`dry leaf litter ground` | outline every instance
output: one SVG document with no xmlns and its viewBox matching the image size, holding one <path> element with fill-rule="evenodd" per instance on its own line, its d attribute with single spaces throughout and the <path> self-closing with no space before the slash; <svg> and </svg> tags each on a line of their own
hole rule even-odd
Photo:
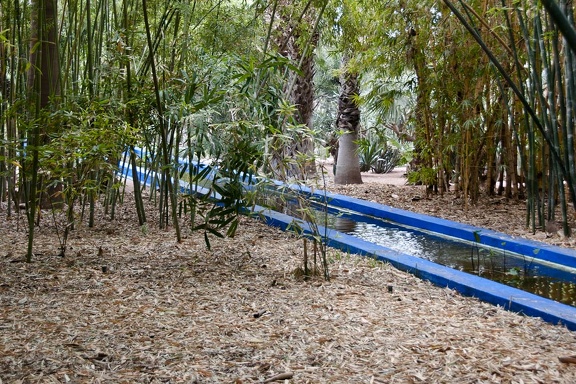
<svg viewBox="0 0 576 384">
<path fill-rule="evenodd" d="M 576 365 L 560 363 L 557 358 L 576 354 L 575 333 L 534 318 L 525 317 L 430 284 L 379 262 L 329 250 L 332 281 L 316 278 L 306 281 L 294 274 L 303 257 L 303 241 L 245 218 L 236 238 L 213 240 L 211 251 L 206 248 L 200 233 L 186 233 L 182 243 L 176 243 L 173 230 L 159 230 L 154 210 L 148 206 L 148 227 L 139 229 L 129 195 L 112 222 L 100 213 L 95 229 L 81 225 L 72 233 L 66 258 L 58 257 L 58 239 L 47 215 L 37 233 L 36 256 L 33 264 L 22 263 L 26 241 L 25 219 L 7 218 L 5 205 L 0 212 L 0 383 L 259 383 L 285 372 L 294 374 L 288 383 L 576 383 Z M 423 192 L 420 188 L 375 184 L 331 189 L 391 202 L 398 206 L 467 222 L 486 209 L 463 211 L 438 198 L 413 202 L 409 196 Z M 492 228 L 519 231 L 516 206 L 502 203 L 498 220 L 482 216 L 476 218 Z"/>
</svg>

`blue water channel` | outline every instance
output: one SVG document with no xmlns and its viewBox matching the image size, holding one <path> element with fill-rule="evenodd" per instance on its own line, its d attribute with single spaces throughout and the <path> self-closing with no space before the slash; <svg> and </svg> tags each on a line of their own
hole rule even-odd
<svg viewBox="0 0 576 384">
<path fill-rule="evenodd" d="M 388 220 L 318 204 L 316 214 L 316 222 L 322 226 L 326 220 L 329 228 L 351 235 L 387 248 L 402 254 L 407 254 L 431 261 L 435 263 L 476 275 L 550 299 L 576 307 L 576 270 L 555 264 L 548 264 L 527 256 L 510 253 L 443 236 L 437 233 L 426 232 L 420 229 L 403 226 Z M 296 202 L 287 203 L 275 193 L 271 193 L 262 205 L 297 218 L 301 213 Z M 122 166 L 122 172 L 128 175 L 128 167 Z M 140 172 L 139 177 L 144 181 L 144 174 Z"/>
<path fill-rule="evenodd" d="M 385 247 L 402 254 L 408 254 L 468 273 L 473 274 L 547 298 L 576 307 L 576 270 L 555 264 L 546 263 L 534 258 L 486 247 L 472 242 L 468 242 L 415 228 L 406 227 L 390 221 L 337 208 L 317 205 L 314 218 L 320 226 L 326 223 L 327 227 Z M 293 203 L 283 203 L 281 208 L 277 203 L 274 209 L 295 217 L 301 217 L 301 210 Z"/>
</svg>

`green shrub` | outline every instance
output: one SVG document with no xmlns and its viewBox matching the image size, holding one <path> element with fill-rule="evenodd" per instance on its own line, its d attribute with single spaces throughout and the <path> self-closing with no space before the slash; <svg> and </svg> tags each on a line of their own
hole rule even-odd
<svg viewBox="0 0 576 384">
<path fill-rule="evenodd" d="M 400 151 L 394 148 L 389 148 L 389 147 L 382 151 L 381 150 L 381 154 L 372 168 L 373 172 L 378 174 L 382 174 L 387 173 L 391 171 L 398 165 L 399 161 L 402 157 Z"/>
</svg>

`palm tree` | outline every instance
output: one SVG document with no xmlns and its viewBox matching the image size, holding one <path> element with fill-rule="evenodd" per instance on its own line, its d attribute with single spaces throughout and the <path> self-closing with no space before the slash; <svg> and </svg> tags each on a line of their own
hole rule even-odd
<svg viewBox="0 0 576 384">
<path fill-rule="evenodd" d="M 318 34 L 313 31 L 309 44 L 302 48 L 298 42 L 301 37 L 297 32 L 291 45 L 291 57 L 296 62 L 300 63 L 299 68 L 300 72 L 291 74 L 294 78 L 290 81 L 290 102 L 295 105 L 297 110 L 296 117 L 297 122 L 312 130 L 312 121 L 314 98 L 314 50 L 318 41 Z M 313 155 L 314 151 L 314 143 L 311 135 L 298 135 L 296 140 L 288 147 L 286 155 L 292 158 L 304 157 L 302 166 L 296 162 L 296 166 L 291 173 L 298 178 L 305 179 L 315 172 Z M 306 19 L 313 20 L 312 15 L 306 15 Z"/>
<path fill-rule="evenodd" d="M 272 167 L 278 178 L 285 179 L 293 178 L 304 179 L 315 173 L 315 169 L 313 157 L 314 147 L 313 139 L 311 134 L 314 99 L 314 53 L 319 37 L 315 24 L 319 12 L 312 6 L 312 2 L 308 1 L 303 8 L 285 0 L 277 0 L 270 23 L 277 21 L 275 47 L 281 55 L 291 60 L 298 68 L 298 72 L 288 69 L 288 79 L 285 91 L 287 100 L 296 108 L 293 117 L 295 125 L 305 128 L 290 132 L 289 128 L 273 141 Z M 291 141 L 286 143 L 286 137 L 291 137 Z"/>
<path fill-rule="evenodd" d="M 358 147 L 357 142 L 360 123 L 360 110 L 357 102 L 360 91 L 359 78 L 358 74 L 352 72 L 347 68 L 348 58 L 345 56 L 343 60 L 343 65 L 344 70 L 341 76 L 341 90 L 338 105 L 337 128 L 341 135 L 339 139 L 339 144 L 335 176 L 334 180 L 336 184 L 362 184 L 358 154 Z"/>
</svg>

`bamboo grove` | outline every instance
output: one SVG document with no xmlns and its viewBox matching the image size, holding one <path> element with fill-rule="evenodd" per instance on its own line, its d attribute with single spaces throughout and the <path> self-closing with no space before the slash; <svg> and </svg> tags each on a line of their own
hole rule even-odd
<svg viewBox="0 0 576 384">
<path fill-rule="evenodd" d="M 398 1 L 387 14 L 385 22 L 370 31 L 372 35 L 364 52 L 363 65 L 377 66 L 377 77 L 403 79 L 395 93 L 390 90 L 390 82 L 375 82 L 368 103 L 374 110 L 384 110 L 390 105 L 390 97 L 409 89 L 416 96 L 411 118 L 412 131 L 399 132 L 413 138 L 415 150 L 412 180 L 436 186 L 440 194 L 450 189 L 463 198 L 464 204 L 476 204 L 480 193 L 527 200 L 527 226 L 533 231 L 557 220 L 563 222 L 565 235 L 570 231 L 567 222 L 575 213 L 574 108 L 574 51 L 565 38 L 566 33 L 574 33 L 574 9 L 571 1 L 562 1 L 558 6 L 557 18 L 537 1 L 508 1 L 502 0 L 456 1 L 445 0 L 420 2 Z M 386 48 L 375 47 L 376 41 L 380 41 Z"/>
<path fill-rule="evenodd" d="M 506 26 L 507 36 L 501 37 L 494 27 L 489 29 L 483 37 L 478 31 L 478 25 L 487 25 L 487 19 L 482 17 L 467 5 L 461 12 L 449 1 L 445 1 L 491 61 L 489 67 L 498 75 L 498 82 L 493 85 L 499 92 L 502 113 L 495 115 L 492 111 L 486 118 L 497 118 L 503 122 L 501 130 L 492 131 L 486 126 L 486 165 L 489 193 L 493 191 L 494 175 L 498 163 L 495 150 L 502 141 L 490 139 L 492 135 L 503 135 L 509 144 L 507 165 L 504 169 L 513 176 L 512 167 L 517 169 L 515 176 L 506 180 L 506 184 L 511 186 L 506 195 L 526 193 L 528 205 L 527 223 L 534 231 L 536 226 L 544 227 L 546 222 L 555 220 L 556 206 L 560 207 L 565 235 L 570 234 L 567 222 L 568 200 L 572 201 L 572 215 L 576 206 L 574 147 L 573 133 L 574 129 L 573 104 L 575 97 L 573 64 L 574 52 L 562 37 L 559 27 L 564 24 L 573 26 L 573 9 L 571 3 L 563 4 L 565 14 L 570 16 L 564 20 L 552 16 L 536 4 L 523 7 L 518 5 L 509 8 L 502 2 L 500 7 L 492 10 Z M 485 94 L 484 99 L 493 98 L 489 94 Z M 483 9 L 485 15 L 489 10 Z"/>
<path fill-rule="evenodd" d="M 164 0 L 3 0 L 0 4 L 0 195 L 8 217 L 25 214 L 29 231 L 28 261 L 32 256 L 35 228 L 45 207 L 64 217 L 63 222 L 53 216 L 64 255 L 67 236 L 80 219 L 94 226 L 94 205 L 102 201 L 109 218 L 114 218 L 117 201 L 121 201 L 125 179 L 119 176 L 119 165 L 144 176 L 133 178 L 139 225 L 147 223 L 141 194 L 147 181 L 162 226 L 172 226 L 179 241 L 183 222 L 209 236 L 234 235 L 240 213 L 254 202 L 261 183 L 255 174 L 296 179 L 315 176 L 314 154 L 333 133 L 313 128 L 317 94 L 313 82 L 318 46 L 344 63 L 338 71 L 323 77 L 355 76 L 363 90 L 362 95 L 347 95 L 364 111 L 370 110 L 399 139 L 414 138 L 414 180 L 437 185 L 440 194 L 451 188 L 467 204 L 477 203 L 480 192 L 527 200 L 527 226 L 533 231 L 555 220 L 562 221 L 568 235 L 568 221 L 576 212 L 575 118 L 576 87 L 575 76 L 574 11 L 572 2 L 484 0 L 467 1 L 363 0 L 309 0 L 295 3 L 283 0 Z M 415 99 L 412 111 L 406 111 L 403 133 L 385 119 L 394 99 L 409 94 Z M 205 187 L 217 201 L 180 191 L 180 180 L 190 183 L 193 191 Z M 247 193 L 242 184 L 248 180 L 255 187 Z"/>
<path fill-rule="evenodd" d="M 90 226 L 94 225 L 94 204 L 100 198 L 110 216 L 114 218 L 116 202 L 122 198 L 122 180 L 117 173 L 119 164 L 145 175 L 133 179 L 140 226 L 146 223 L 141 194 L 145 182 L 151 185 L 150 196 L 157 203 L 161 226 L 173 225 L 178 241 L 181 237 L 180 220 L 187 216 L 192 230 L 203 230 L 209 246 L 208 235 L 234 235 L 240 212 L 250 204 L 250 195 L 245 194 L 240 184 L 265 167 L 265 161 L 286 148 L 312 137 L 290 100 L 305 105 L 297 99 L 303 95 L 300 77 L 311 83 L 311 74 L 300 75 L 296 65 L 308 66 L 313 49 L 312 37 L 326 1 L 292 6 L 287 2 L 195 1 L 38 0 L 31 2 L 15 0 L 0 3 L 0 79 L 1 109 L 0 198 L 7 203 L 7 216 L 20 215 L 20 207 L 27 213 L 29 232 L 28 261 L 32 256 L 34 229 L 41 217 L 39 208 L 47 208 L 66 216 L 59 238 L 64 256 L 68 233 L 78 221 L 86 217 Z M 217 200 L 199 197 L 193 193 L 179 194 L 180 179 L 190 182 L 192 189 L 208 188 L 207 197 L 218 196 Z M 271 171 L 279 174 L 297 161 L 293 160 L 276 165 Z M 288 46 L 281 53 L 274 43 Z M 300 20 L 301 27 L 285 20 Z M 283 41 L 281 30 L 289 31 Z"/>
</svg>

